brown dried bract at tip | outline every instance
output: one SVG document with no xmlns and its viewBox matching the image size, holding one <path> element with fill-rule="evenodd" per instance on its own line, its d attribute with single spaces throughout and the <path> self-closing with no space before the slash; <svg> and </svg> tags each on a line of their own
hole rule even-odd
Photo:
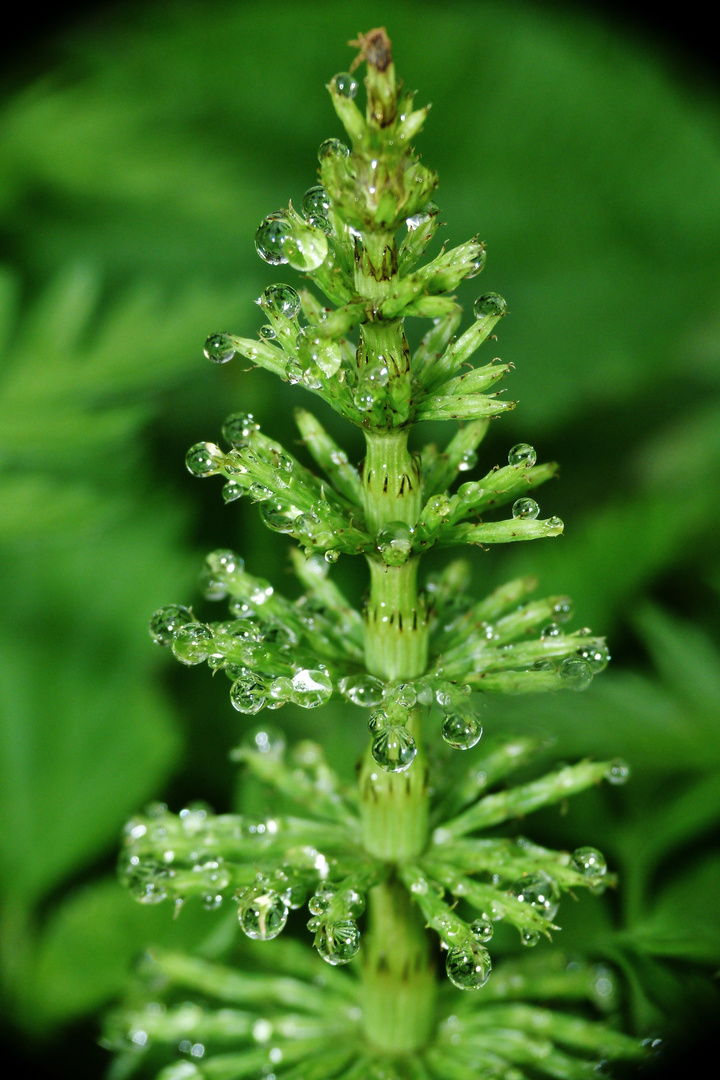
<svg viewBox="0 0 720 1080">
<path fill-rule="evenodd" d="M 384 72 L 393 62 L 390 40 L 384 27 L 373 29 L 366 34 L 358 33 L 358 40 L 352 40 L 347 44 L 360 50 L 359 54 L 353 61 L 350 68 L 351 74 L 364 60 L 380 72 Z"/>
</svg>

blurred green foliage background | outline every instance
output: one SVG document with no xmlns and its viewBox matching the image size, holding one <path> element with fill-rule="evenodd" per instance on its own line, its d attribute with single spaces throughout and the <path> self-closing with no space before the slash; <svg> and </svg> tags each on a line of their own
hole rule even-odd
<svg viewBox="0 0 720 1080">
<path fill-rule="evenodd" d="M 251 301 L 278 276 L 254 255 L 253 236 L 260 219 L 315 183 L 317 144 L 340 132 L 323 87 L 354 55 L 345 44 L 359 30 L 387 24 L 401 76 L 434 106 L 418 149 L 442 178 L 438 198 L 451 244 L 478 232 L 490 251 L 482 287 L 505 294 L 511 307 L 497 347 L 516 366 L 507 391 L 521 406 L 491 429 L 478 469 L 490 468 L 520 439 L 562 464 L 561 481 L 542 493 L 543 510 L 566 519 L 563 540 L 472 554 L 478 593 L 520 572 L 537 573 L 544 593 L 569 592 L 577 603 L 577 623 L 608 635 L 615 662 L 586 694 L 490 703 L 485 730 L 540 730 L 556 737 L 548 759 L 623 755 L 634 768 L 629 786 L 581 796 L 566 817 L 554 810 L 530 824 L 538 841 L 599 846 L 622 877 L 617 895 L 567 905 L 555 948 L 610 960 L 625 972 L 628 1024 L 682 1034 L 717 1010 L 720 781 L 720 495 L 720 106 L 716 89 L 681 77 L 667 54 L 600 21 L 580 4 L 369 2 L 127 3 L 76 26 L 35 57 L 5 68 L 0 116 L 0 405 L 2 630 L 0 634 L 0 875 L 4 1009 L 20 1042 L 73 1049 L 66 1074 L 100 1075 L 102 1057 L 87 1056 L 96 1015 L 121 991 L 136 956 L 150 938 L 192 945 L 212 917 L 199 911 L 172 923 L 167 910 L 135 907 L 113 876 L 119 830 L 131 812 L 153 797 L 178 806 L 201 797 L 223 811 L 239 799 L 227 754 L 245 723 L 230 707 L 225 683 L 179 667 L 149 644 L 146 619 L 162 603 L 196 601 L 195 578 L 207 549 L 240 548 L 250 569 L 292 592 L 285 541 L 262 530 L 251 506 L 222 507 L 218 485 L 196 483 L 183 469 L 186 446 L 217 435 L 224 415 L 238 407 L 254 413 L 270 436 L 294 441 L 291 410 L 301 392 L 235 364 L 216 370 L 200 358 L 205 335 L 226 328 L 251 337 L 262 321 Z M 337 705 L 317 713 L 278 713 L 289 732 L 321 738 L 334 762 L 349 774 L 364 737 L 362 724 Z M 361 568 L 341 564 L 333 571 L 358 602 L 363 592 Z M 362 440 L 323 418 L 358 459 Z M 478 289 L 474 281 L 460 295 L 470 305 Z"/>
</svg>

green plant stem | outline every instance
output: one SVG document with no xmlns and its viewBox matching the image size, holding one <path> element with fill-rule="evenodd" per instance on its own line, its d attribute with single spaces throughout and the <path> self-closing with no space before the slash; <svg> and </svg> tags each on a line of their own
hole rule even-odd
<svg viewBox="0 0 720 1080">
<path fill-rule="evenodd" d="M 370 596 L 365 609 L 365 650 L 366 666 L 371 673 L 389 681 L 416 677 L 424 672 L 427 665 L 428 633 L 426 608 L 417 588 L 417 558 L 412 558 L 402 566 L 387 566 L 374 556 L 369 560 L 370 572 Z M 414 527 L 421 508 L 421 479 L 419 463 L 407 450 L 407 430 L 366 433 L 367 453 L 363 468 L 362 481 L 365 515 L 370 529 L 376 531 L 393 522 L 402 522 Z"/>
<path fill-rule="evenodd" d="M 421 1047 L 430 1036 L 435 994 L 434 968 L 424 920 L 395 876 L 371 891 L 368 918 L 368 945 L 363 966 L 364 1020 L 369 1040 L 386 1051 L 401 1053 Z M 374 556 L 370 560 L 370 595 L 365 611 L 365 652 L 368 671 L 388 681 L 411 679 L 423 673 L 427 665 L 428 635 L 426 610 L 417 588 L 418 558 L 412 558 L 401 566 L 387 566 Z M 360 788 L 364 846 L 374 856 L 395 863 L 415 858 L 426 848 L 428 835 L 428 796 L 427 767 L 421 739 L 421 709 L 416 709 L 407 724 L 418 746 L 418 755 L 407 773 L 389 773 L 379 768 L 368 749 L 360 773 Z M 395 521 L 414 526 L 420 509 L 421 488 L 419 464 L 407 449 L 407 431 L 403 428 L 384 432 L 366 432 L 367 452 L 362 479 L 366 518 L 371 529 L 377 530 Z M 402 380 L 403 354 L 397 350 L 398 330 L 393 328 L 395 351 L 382 354 L 384 363 Z M 373 351 L 376 357 L 385 346 L 376 333 Z"/>
<path fill-rule="evenodd" d="M 368 1039 L 378 1048 L 395 1053 L 402 1053 L 418 1049 L 427 1042 L 432 1030 L 436 991 L 435 975 L 430 949 L 430 939 L 419 911 L 399 881 L 392 878 L 371 891 L 368 917 L 369 925 L 362 969 L 364 986 L 363 1019 Z"/>
<path fill-rule="evenodd" d="M 418 746 L 417 757 L 408 771 L 401 773 L 386 772 L 377 765 L 368 749 L 364 758 L 360 775 L 361 813 L 364 848 L 375 857 L 390 862 L 414 860 L 426 849 L 428 838 L 428 771 L 420 733 L 420 710 L 416 710 L 407 725 Z"/>
</svg>

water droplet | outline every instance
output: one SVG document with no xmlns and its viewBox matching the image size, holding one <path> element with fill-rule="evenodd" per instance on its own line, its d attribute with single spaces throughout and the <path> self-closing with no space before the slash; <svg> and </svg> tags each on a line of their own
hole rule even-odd
<svg viewBox="0 0 720 1080">
<path fill-rule="evenodd" d="M 287 360 L 285 367 L 285 379 L 292 385 L 296 385 L 302 381 L 303 374 L 303 370 L 298 361 L 294 357 Z"/>
<path fill-rule="evenodd" d="M 206 558 L 206 563 L 208 567 L 214 574 L 221 575 L 231 575 L 244 569 L 244 561 L 240 555 L 229 549 L 218 549 L 208 554 Z"/>
<path fill-rule="evenodd" d="M 294 223 L 291 231 L 283 238 L 282 249 L 287 261 L 294 269 L 305 272 L 310 272 L 319 268 L 327 257 L 328 251 L 327 237 L 321 229 L 313 226 Z"/>
<path fill-rule="evenodd" d="M 332 88 L 340 95 L 346 98 L 351 99 L 355 98 L 358 88 L 358 84 L 355 78 L 351 74 L 343 72 L 335 75 L 332 80 Z"/>
<path fill-rule="evenodd" d="M 402 772 L 410 767 L 417 753 L 417 746 L 412 736 L 403 725 L 391 724 L 381 728 L 373 740 L 371 749 L 373 757 L 377 764 L 386 771 L 395 773 Z"/>
<path fill-rule="evenodd" d="M 407 218 L 406 223 L 407 228 L 411 231 L 426 225 L 439 214 L 439 207 L 431 201 L 423 210 Z"/>
<path fill-rule="evenodd" d="M 446 969 L 449 980 L 460 990 L 476 990 L 482 988 L 487 982 L 491 972 L 492 965 L 490 955 L 482 945 L 474 940 L 470 940 L 449 949 L 446 960 Z"/>
<path fill-rule="evenodd" d="M 177 631 L 172 642 L 172 649 L 175 656 L 182 664 L 193 665 L 204 662 L 213 650 L 214 636 L 212 629 L 208 626 L 200 623 L 190 623 Z"/>
<path fill-rule="evenodd" d="M 223 486 L 221 490 L 222 497 L 225 504 L 235 501 L 240 498 L 245 494 L 245 490 L 236 480 L 228 480 Z"/>
<path fill-rule="evenodd" d="M 274 531 L 282 533 L 289 533 L 293 531 L 296 518 L 300 515 L 300 511 L 295 507 L 279 501 L 260 504 L 260 514 L 266 525 Z"/>
<path fill-rule="evenodd" d="M 261 678 L 250 671 L 247 671 L 233 682 L 230 692 L 231 703 L 237 711 L 247 714 L 254 714 L 258 712 L 265 706 L 268 694 L 266 683 Z"/>
<path fill-rule="evenodd" d="M 237 449 L 232 449 L 225 455 L 224 466 L 224 471 L 227 476 L 232 478 L 236 476 L 247 475 L 251 470 Z"/>
<path fill-rule="evenodd" d="M 330 138 L 323 141 L 318 150 L 318 158 L 321 163 L 325 158 L 334 157 L 342 158 L 349 156 L 350 150 L 343 142 L 336 138 Z"/>
<path fill-rule="evenodd" d="M 252 1031 L 252 1036 L 253 1040 L 259 1043 L 264 1043 L 269 1041 L 273 1033 L 273 1025 L 271 1021 L 264 1018 L 260 1018 L 253 1024 Z"/>
<path fill-rule="evenodd" d="M 392 710 L 399 708 L 401 710 L 408 710 L 413 708 L 417 702 L 417 690 L 413 683 L 410 682 L 406 683 L 399 683 L 393 686 L 389 691 L 390 702 L 388 708 Z"/>
<path fill-rule="evenodd" d="M 442 709 L 447 712 L 460 708 L 464 711 L 468 705 L 467 699 L 471 692 L 470 687 L 466 684 L 456 684 L 448 682 L 442 682 L 435 690 L 435 699 Z"/>
<path fill-rule="evenodd" d="M 606 874 L 607 868 L 607 864 L 605 858 L 600 851 L 592 847 L 587 846 L 578 848 L 572 853 L 571 860 L 572 866 L 585 877 L 592 880 L 600 878 Z"/>
<path fill-rule="evenodd" d="M 512 510 L 512 517 L 515 519 L 521 519 L 534 520 L 538 517 L 540 510 L 538 503 L 534 500 L 530 498 L 520 498 L 513 503 Z"/>
<path fill-rule="evenodd" d="M 314 391 L 321 390 L 323 386 L 323 381 L 320 372 L 315 370 L 305 369 L 302 374 L 302 383 L 307 388 Z"/>
<path fill-rule="evenodd" d="M 630 775 L 630 769 L 626 762 L 619 758 L 613 760 L 610 764 L 604 775 L 608 782 L 614 785 L 622 785 L 627 781 Z"/>
<path fill-rule="evenodd" d="M 553 516 L 553 517 L 546 519 L 544 523 L 544 528 L 548 531 L 562 531 L 564 527 L 564 524 L 561 518 L 557 516 Z"/>
<path fill-rule="evenodd" d="M 528 444 L 520 443 L 512 447 L 508 455 L 508 462 L 510 466 L 529 468 L 535 465 L 537 458 L 536 449 Z"/>
<path fill-rule="evenodd" d="M 560 893 L 557 886 L 553 880 L 541 870 L 535 873 L 525 875 L 516 882 L 510 889 L 510 893 L 522 902 L 526 903 L 543 915 L 547 920 L 552 920 L 558 910 Z"/>
<path fill-rule="evenodd" d="M 272 586 L 267 583 L 263 583 L 257 582 L 250 594 L 249 598 L 251 602 L 257 606 L 261 606 L 272 596 L 274 591 Z"/>
<path fill-rule="evenodd" d="M 507 311 L 507 305 L 505 300 L 497 293 L 491 292 L 480 297 L 474 302 L 473 309 L 476 318 L 478 319 L 489 316 L 504 316 Z"/>
<path fill-rule="evenodd" d="M 252 414 L 248 413 L 237 412 L 229 415 L 223 423 L 222 432 L 224 439 L 236 449 L 240 449 L 250 445 L 252 439 L 260 430 L 260 425 L 255 420 Z"/>
<path fill-rule="evenodd" d="M 572 619 L 574 612 L 574 606 L 572 600 L 568 597 L 560 597 L 554 602 L 553 611 L 556 621 L 560 623 L 566 623 Z"/>
<path fill-rule="evenodd" d="M 261 258 L 271 265 L 279 265 L 289 262 L 284 250 L 284 240 L 292 232 L 292 226 L 284 211 L 280 211 L 265 218 L 256 231 L 255 240 L 256 249 Z"/>
<path fill-rule="evenodd" d="M 249 620 L 241 618 L 218 624 L 215 630 L 215 638 L 223 648 L 230 651 L 239 645 L 258 642 L 262 641 L 262 635 L 258 626 Z"/>
<path fill-rule="evenodd" d="M 305 708 L 314 708 L 329 700 L 333 692 L 333 684 L 327 673 L 319 670 L 302 669 L 295 674 L 292 680 L 293 692 L 293 702 Z"/>
<path fill-rule="evenodd" d="M 273 491 L 266 486 L 257 482 L 255 482 L 250 485 L 248 492 L 249 496 L 256 502 L 265 502 L 273 496 Z"/>
<path fill-rule="evenodd" d="M 470 269 L 465 274 L 465 279 L 471 279 L 479 275 L 484 268 L 487 260 L 487 253 L 483 244 L 479 253 L 474 256 L 470 263 Z"/>
<path fill-rule="evenodd" d="M 541 936 L 540 932 L 534 929 L 525 928 L 521 930 L 521 944 L 526 947 L 530 948 L 534 947 L 539 943 Z"/>
<path fill-rule="evenodd" d="M 320 185 L 315 185 L 307 190 L 303 197 L 301 205 L 303 215 L 314 224 L 317 218 L 326 221 L 330 210 L 331 202 L 326 190 Z"/>
<path fill-rule="evenodd" d="M 409 525 L 400 521 L 393 521 L 386 524 L 378 533 L 376 539 L 377 547 L 386 565 L 395 566 L 402 565 L 412 555 L 412 539 L 414 531 Z"/>
<path fill-rule="evenodd" d="M 204 349 L 204 354 L 206 358 L 216 363 L 226 363 L 234 357 L 235 353 L 235 348 L 232 336 L 226 333 L 217 333 L 209 335 L 205 342 Z"/>
<path fill-rule="evenodd" d="M 152 616 L 149 622 L 149 633 L 154 643 L 161 646 L 169 646 L 177 632 L 187 624 L 193 622 L 192 612 L 186 607 L 179 605 L 168 605 L 156 611 Z"/>
<path fill-rule="evenodd" d="M 358 387 L 353 394 L 353 401 L 357 409 L 362 412 L 371 412 L 376 402 L 376 397 L 371 388 L 362 382 Z"/>
<path fill-rule="evenodd" d="M 314 944 L 319 954 L 325 961 L 334 966 L 341 965 L 347 963 L 355 957 L 359 951 L 361 934 L 355 920 L 348 919 L 328 924 L 323 924 L 317 932 Z"/>
<path fill-rule="evenodd" d="M 548 640 L 560 636 L 562 633 L 562 628 L 557 623 L 553 622 L 546 625 L 541 632 L 541 640 Z"/>
<path fill-rule="evenodd" d="M 457 465 L 457 468 L 459 472 L 469 471 L 475 467 L 477 463 L 477 453 L 473 450 L 468 450 L 464 452 Z"/>
<path fill-rule="evenodd" d="M 242 740 L 242 746 L 267 756 L 280 759 L 286 749 L 286 742 L 284 734 L 278 729 L 269 725 L 264 725 L 249 732 Z"/>
<path fill-rule="evenodd" d="M 489 942 L 493 936 L 494 928 L 492 921 L 485 918 L 481 918 L 472 922 L 470 929 L 475 940 L 483 944 Z"/>
<path fill-rule="evenodd" d="M 310 899 L 308 903 L 308 909 L 312 915 L 319 916 L 323 914 L 327 911 L 331 904 L 335 894 L 333 889 L 328 885 L 322 885 Z"/>
<path fill-rule="evenodd" d="M 317 369 L 328 377 L 332 377 L 340 368 L 342 360 L 342 353 L 338 343 L 327 339 L 320 336 L 315 327 L 305 327 L 298 335 L 296 339 L 296 345 L 298 352 L 298 358 L 304 372 L 308 372 L 312 375 L 317 374 Z"/>
<path fill-rule="evenodd" d="M 590 667 L 594 674 L 601 672 L 608 665 L 610 658 L 610 654 L 606 645 L 602 644 L 594 646 L 581 646 L 577 651 L 577 655 L 585 661 Z"/>
<path fill-rule="evenodd" d="M 324 560 L 329 564 L 333 564 L 337 562 L 339 558 L 341 553 L 336 549 L 329 549 L 324 552 Z"/>
<path fill-rule="evenodd" d="M 442 724 L 442 737 L 450 745 L 457 749 L 464 750 L 470 749 L 478 743 L 483 733 L 482 725 L 472 716 L 453 713 L 446 716 Z"/>
<path fill-rule="evenodd" d="M 362 674 L 343 678 L 339 684 L 339 689 L 345 698 L 354 704 L 363 707 L 372 707 L 381 703 L 384 692 L 384 685 L 382 681 L 372 676 Z"/>
<path fill-rule="evenodd" d="M 581 691 L 587 688 L 593 680 L 593 672 L 591 666 L 583 659 L 579 657 L 570 657 L 563 660 L 559 668 L 559 675 L 565 684 L 574 690 Z"/>
<path fill-rule="evenodd" d="M 265 340 L 274 340 L 277 336 L 275 329 L 271 325 L 267 324 L 260 328 L 259 333 L 260 337 Z"/>
<path fill-rule="evenodd" d="M 174 875 L 173 871 L 165 864 L 157 860 L 149 858 L 141 858 L 137 855 L 131 855 L 124 864 L 124 880 L 134 898 L 142 904 L 157 904 L 166 899 L 168 894 L 166 887 Z"/>
<path fill-rule="evenodd" d="M 202 899 L 203 907 L 207 910 L 217 910 L 222 906 L 223 900 L 222 894 L 208 894 Z"/>
<path fill-rule="evenodd" d="M 292 680 L 287 677 L 278 677 L 271 682 L 269 690 L 271 701 L 268 702 L 268 707 L 273 708 L 278 708 L 283 704 L 292 700 L 293 693 Z"/>
<path fill-rule="evenodd" d="M 186 454 L 185 463 L 188 470 L 194 477 L 203 478 L 218 473 L 222 468 L 224 461 L 224 454 L 217 445 L 207 442 L 200 442 L 192 446 Z"/>
<path fill-rule="evenodd" d="M 279 473 L 291 473 L 294 468 L 294 463 L 292 459 L 283 453 L 273 451 L 273 457 L 275 466 Z M 280 478 L 284 481 L 286 480 L 285 476 Z"/>
<path fill-rule="evenodd" d="M 371 735 L 377 735 L 391 724 L 391 719 L 386 709 L 380 709 L 371 715 L 368 721 L 368 729 Z"/>
<path fill-rule="evenodd" d="M 263 292 L 259 300 L 260 306 L 266 311 L 281 315 L 290 320 L 294 319 L 300 311 L 300 299 L 298 293 L 289 286 L 281 283 L 268 286 Z"/>
<path fill-rule="evenodd" d="M 539 671 L 550 672 L 555 671 L 556 665 L 552 660 L 546 659 L 541 659 L 532 664 L 530 670 L 535 671 Z"/>
<path fill-rule="evenodd" d="M 368 383 L 377 386 L 386 386 L 389 380 L 389 369 L 384 362 L 379 364 L 366 366 L 363 370 L 362 375 L 362 379 Z"/>
<path fill-rule="evenodd" d="M 278 936 L 286 924 L 288 913 L 288 908 L 283 899 L 277 892 L 260 885 L 244 891 L 240 896 L 238 916 L 241 928 L 249 938 L 260 940 L 271 940 Z"/>
<path fill-rule="evenodd" d="M 343 899 L 346 911 L 355 919 L 364 913 L 365 907 L 365 897 L 359 892 L 353 888 L 348 888 L 344 890 Z"/>
</svg>

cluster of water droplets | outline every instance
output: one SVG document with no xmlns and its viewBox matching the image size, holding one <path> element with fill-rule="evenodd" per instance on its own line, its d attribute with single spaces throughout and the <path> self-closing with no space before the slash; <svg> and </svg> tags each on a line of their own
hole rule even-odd
<svg viewBox="0 0 720 1080">
<path fill-rule="evenodd" d="M 498 590 L 497 596 L 507 596 L 498 601 L 494 595 L 476 602 L 469 599 L 466 576 L 462 574 L 453 582 L 453 569 L 446 579 L 428 580 L 428 595 L 431 602 L 431 651 L 437 658 L 434 668 L 436 677 L 472 684 L 489 673 L 494 679 L 493 688 L 517 692 L 522 677 L 538 689 L 567 689 L 582 691 L 590 685 L 595 675 L 606 667 L 611 656 L 603 639 L 594 637 L 588 628 L 570 631 L 565 626 L 573 617 L 572 602 L 566 597 L 547 598 L 539 601 L 527 601 L 527 595 L 534 585 L 531 579 L 521 579 Z M 537 675 L 550 677 L 540 682 Z"/>
<path fill-rule="evenodd" d="M 288 702 L 307 709 L 318 707 L 329 700 L 333 692 L 333 683 L 327 671 L 319 667 L 314 669 L 300 668 L 292 677 L 281 676 L 272 680 L 265 679 L 253 672 L 242 673 L 232 684 L 230 695 L 233 706 L 240 712 L 250 714 L 256 713 L 266 706 L 275 709 Z"/>
<path fill-rule="evenodd" d="M 316 228 L 320 229 L 327 234 L 331 232 L 332 228 L 329 218 L 331 207 L 331 200 L 322 185 L 314 185 L 305 192 L 301 204 L 302 213 L 308 223 Z"/>
<path fill-rule="evenodd" d="M 540 914 L 547 922 L 552 922 L 558 910 L 560 898 L 560 891 L 555 881 L 545 871 L 537 871 L 523 875 L 509 890 L 510 895 Z M 521 932 L 521 942 L 528 947 L 534 947 L 540 940 L 540 931 L 534 928 L 523 928 Z"/>
<path fill-rule="evenodd" d="M 262 622 L 248 616 L 210 625 L 194 621 L 190 610 L 179 605 L 170 605 L 154 613 L 150 621 L 150 634 L 157 644 L 171 646 L 177 659 L 188 665 L 208 661 L 213 668 L 222 668 L 232 681 L 230 693 L 231 703 L 238 712 L 253 715 L 265 707 L 277 708 L 288 702 L 307 708 L 314 708 L 328 701 L 333 692 L 333 681 L 326 667 L 317 659 L 311 668 L 298 659 L 297 635 L 282 623 Z M 209 590 L 215 599 L 220 598 L 222 586 L 217 577 L 208 576 Z M 287 674 L 272 674 L 278 668 L 286 670 Z M 255 596 L 256 603 L 260 596 L 259 591 Z"/>
<path fill-rule="evenodd" d="M 406 725 L 411 711 L 417 705 L 417 693 L 412 684 L 401 684 L 395 687 L 393 699 L 372 714 L 368 722 L 368 727 L 371 737 L 371 753 L 376 763 L 386 772 L 397 773 L 406 771 L 412 764 L 417 754 L 417 743 Z"/>
<path fill-rule="evenodd" d="M 470 686 L 463 684 L 457 684 L 443 681 L 435 690 L 436 701 L 443 713 L 441 728 L 442 738 L 453 748 L 463 750 L 471 749 L 478 743 L 484 731 L 477 715 L 479 706 L 473 698 Z"/>
<path fill-rule="evenodd" d="M 223 425 L 223 436 L 232 448 L 227 453 L 213 443 L 196 443 L 186 454 L 186 466 L 193 476 L 201 478 L 220 473 L 227 479 L 221 493 L 226 504 L 244 496 L 259 504 L 261 518 L 269 528 L 280 533 L 291 534 L 305 546 L 307 553 L 317 550 L 328 553 L 326 562 L 335 562 L 342 552 L 370 552 L 375 546 L 372 537 L 362 529 L 362 515 L 340 498 L 334 489 L 301 465 L 276 442 L 263 434 L 251 413 L 236 412 L 227 417 Z M 324 366 L 327 372 L 339 361 L 339 354 L 333 358 L 334 343 L 318 337 L 318 350 L 308 362 L 315 371 Z M 305 346 L 312 351 L 315 347 L 306 331 L 301 331 L 297 340 L 306 335 Z M 277 300 L 291 309 L 292 299 L 286 295 Z M 285 287 L 273 286 L 278 292 Z"/>
<path fill-rule="evenodd" d="M 356 956 L 360 948 L 361 934 L 356 920 L 364 912 L 365 900 L 362 894 L 353 887 L 338 887 L 329 882 L 321 884 L 309 901 L 308 906 L 311 916 L 307 924 L 308 929 L 314 934 L 314 945 L 321 957 L 332 966 L 344 965 Z"/>
<path fill-rule="evenodd" d="M 213 910 L 221 905 L 224 893 L 231 880 L 231 872 L 220 850 L 229 833 L 235 834 L 247 826 L 237 823 L 229 829 L 225 821 L 216 829 L 208 828 L 208 821 L 216 820 L 202 804 L 194 804 L 180 811 L 178 815 L 171 814 L 164 803 L 155 803 L 147 808 L 144 815 L 133 819 L 126 825 L 124 833 L 124 851 L 121 861 L 121 877 L 135 899 L 144 904 L 157 904 L 172 897 L 179 907 L 189 896 L 199 896 L 206 908 Z"/>
</svg>

